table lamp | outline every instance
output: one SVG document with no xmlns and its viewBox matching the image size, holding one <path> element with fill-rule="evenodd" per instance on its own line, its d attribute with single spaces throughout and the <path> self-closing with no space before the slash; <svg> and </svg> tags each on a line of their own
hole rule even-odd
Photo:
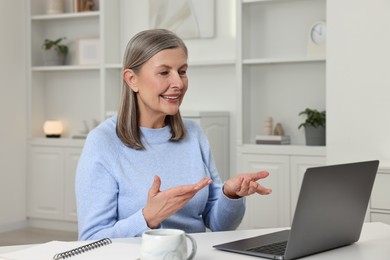
<svg viewBox="0 0 390 260">
<path fill-rule="evenodd" d="M 45 121 L 44 125 L 43 126 L 43 130 L 47 138 L 60 138 L 63 131 L 63 125 L 61 121 Z"/>
</svg>

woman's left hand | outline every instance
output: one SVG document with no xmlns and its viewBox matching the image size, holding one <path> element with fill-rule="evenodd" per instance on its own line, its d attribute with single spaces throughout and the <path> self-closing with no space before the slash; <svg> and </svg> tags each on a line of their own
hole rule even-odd
<svg viewBox="0 0 390 260">
<path fill-rule="evenodd" d="M 266 171 L 263 171 L 255 173 L 241 174 L 234 177 L 225 182 L 223 189 L 224 194 L 228 197 L 232 199 L 236 199 L 242 197 L 248 196 L 257 193 L 262 195 L 266 195 L 271 194 L 272 190 L 262 186 L 257 181 L 261 179 L 265 178 L 270 174 Z"/>
</svg>

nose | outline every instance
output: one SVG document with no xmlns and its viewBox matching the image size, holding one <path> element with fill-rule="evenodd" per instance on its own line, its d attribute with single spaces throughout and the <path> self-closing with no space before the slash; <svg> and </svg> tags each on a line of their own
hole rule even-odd
<svg viewBox="0 0 390 260">
<path fill-rule="evenodd" d="M 178 73 L 174 73 L 172 74 L 171 83 L 170 83 L 173 88 L 181 90 L 182 89 L 185 87 L 187 80 L 187 78 L 182 76 Z"/>
</svg>

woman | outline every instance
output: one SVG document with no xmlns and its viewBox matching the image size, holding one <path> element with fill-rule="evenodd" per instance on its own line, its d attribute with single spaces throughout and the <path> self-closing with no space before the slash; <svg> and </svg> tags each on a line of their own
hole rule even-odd
<svg viewBox="0 0 390 260">
<path fill-rule="evenodd" d="M 77 170 L 76 187 L 79 233 L 80 240 L 108 237 L 112 238 L 140 236 L 145 230 L 159 228 L 178 228 L 190 233 L 203 232 L 208 228 L 213 231 L 235 229 L 241 222 L 245 209 L 244 197 L 254 193 L 269 194 L 270 190 L 259 185 L 256 181 L 267 176 L 267 172 L 239 175 L 229 180 L 223 185 L 219 178 L 207 139 L 198 125 L 191 121 L 182 121 L 179 108 L 188 87 L 187 70 L 187 49 L 183 41 L 170 31 L 161 29 L 141 31 L 131 39 L 125 51 L 121 100 L 118 115 L 108 119 L 90 132 L 84 146 Z"/>
</svg>

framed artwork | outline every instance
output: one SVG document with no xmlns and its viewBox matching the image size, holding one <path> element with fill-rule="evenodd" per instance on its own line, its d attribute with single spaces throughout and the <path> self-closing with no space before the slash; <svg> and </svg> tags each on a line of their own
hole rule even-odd
<svg viewBox="0 0 390 260">
<path fill-rule="evenodd" d="M 77 45 L 77 50 L 78 64 L 81 65 L 95 65 L 100 63 L 100 40 L 97 38 L 82 38 L 84 39 L 79 39 Z"/>
<path fill-rule="evenodd" d="M 162 28 L 170 30 L 174 32 L 179 36 L 183 38 L 207 38 L 214 37 L 215 32 L 215 0 L 149 0 L 149 24 L 150 28 Z"/>
</svg>

